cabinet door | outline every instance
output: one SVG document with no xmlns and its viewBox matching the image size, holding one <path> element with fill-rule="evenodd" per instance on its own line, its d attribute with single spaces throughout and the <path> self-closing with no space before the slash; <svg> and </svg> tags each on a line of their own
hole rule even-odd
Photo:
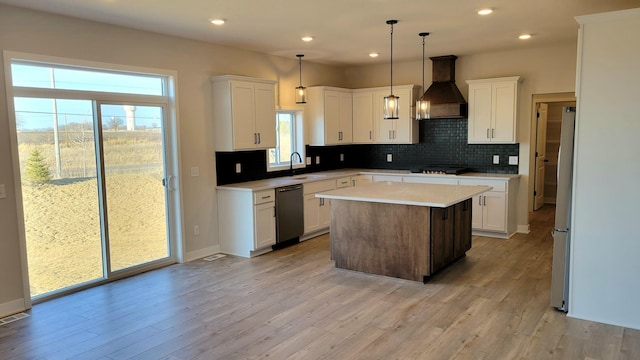
<svg viewBox="0 0 640 360">
<path fill-rule="evenodd" d="M 394 138 L 395 124 L 396 120 L 388 120 L 383 118 L 384 97 L 390 94 L 388 90 L 386 91 L 378 91 L 374 92 L 374 108 L 373 112 L 374 116 L 374 121 L 377 125 L 376 142 L 381 143 L 392 143 Z"/>
<path fill-rule="evenodd" d="M 374 131 L 373 96 L 373 92 L 366 91 L 368 92 L 358 92 L 353 94 L 353 143 L 374 143 Z"/>
<path fill-rule="evenodd" d="M 319 201 L 318 221 L 320 230 L 321 229 L 326 228 L 330 226 L 330 200 L 328 199 L 318 199 Z"/>
<path fill-rule="evenodd" d="M 431 210 L 431 274 L 436 272 L 448 264 L 453 260 L 453 246 L 452 242 L 454 233 L 453 206 L 446 208 L 438 208 L 432 207 Z"/>
<path fill-rule="evenodd" d="M 483 193 L 483 225 L 482 227 L 484 230 L 506 232 L 506 194 L 499 192 L 490 192 Z"/>
<path fill-rule="evenodd" d="M 325 98 L 324 109 L 324 118 L 325 140 L 325 144 L 339 144 L 339 130 L 340 104 L 339 93 L 334 91 L 325 91 L 324 100 Z"/>
<path fill-rule="evenodd" d="M 356 175 L 351 177 L 352 186 L 357 186 L 365 184 L 369 184 L 373 182 L 373 178 L 372 175 Z"/>
<path fill-rule="evenodd" d="M 492 83 L 492 119 L 491 142 L 504 142 L 511 143 L 515 142 L 515 137 L 516 101 L 516 91 L 517 81 L 503 81 Z"/>
<path fill-rule="evenodd" d="M 455 205 L 454 206 L 454 233 L 453 254 L 453 258 L 456 259 L 462 256 L 471 248 L 472 240 L 471 226 L 472 210 L 472 200 L 469 199 Z"/>
<path fill-rule="evenodd" d="M 254 206 L 254 250 L 273 245 L 276 243 L 275 215 L 274 202 L 270 202 Z"/>
<path fill-rule="evenodd" d="M 320 208 L 319 210 L 320 199 L 316 198 L 314 193 L 310 194 L 304 195 L 304 233 L 307 234 L 315 231 L 320 228 L 320 214 L 319 216 Z"/>
<path fill-rule="evenodd" d="M 372 182 L 401 182 L 403 181 L 403 177 L 398 175 L 373 175 L 372 178 Z"/>
<path fill-rule="evenodd" d="M 265 149 L 276 147 L 276 128 L 275 105 L 275 90 L 273 85 L 256 83 L 255 86 L 255 130 L 259 135 L 259 141 L 256 147 Z"/>
<path fill-rule="evenodd" d="M 490 136 L 491 129 L 492 94 L 491 85 L 490 81 L 485 83 L 469 84 L 468 132 L 468 143 L 486 143 L 491 141 Z"/>
<path fill-rule="evenodd" d="M 472 228 L 479 230 L 483 229 L 483 223 L 484 223 L 483 219 L 484 207 L 482 204 L 483 198 L 483 194 L 472 197 Z"/>
<path fill-rule="evenodd" d="M 338 100 L 339 108 L 338 126 L 339 136 L 339 143 L 344 144 L 348 144 L 352 142 L 353 136 L 353 106 L 352 93 L 340 92 Z"/>
<path fill-rule="evenodd" d="M 257 137 L 255 129 L 254 100 L 254 84 L 250 82 L 238 81 L 230 81 L 232 97 L 231 95 L 231 104 L 232 114 L 234 149 L 252 149 L 256 147 Z"/>
<path fill-rule="evenodd" d="M 412 134 L 415 126 L 417 132 L 417 124 L 411 117 L 411 108 L 414 104 L 413 103 L 410 89 L 401 89 L 394 91 L 394 95 L 399 96 L 399 119 L 395 121 L 395 136 L 393 141 L 397 143 L 412 143 Z"/>
</svg>

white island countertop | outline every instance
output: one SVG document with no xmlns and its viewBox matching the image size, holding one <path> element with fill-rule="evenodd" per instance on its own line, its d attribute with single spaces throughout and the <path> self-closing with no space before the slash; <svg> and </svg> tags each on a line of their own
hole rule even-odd
<svg viewBox="0 0 640 360">
<path fill-rule="evenodd" d="M 371 184 L 361 185 L 354 187 L 343 188 L 316 194 L 317 198 L 371 202 L 406 205 L 437 207 L 444 208 L 455 204 L 492 189 L 492 187 L 488 186 L 450 185 L 434 184 L 387 182 L 379 182 Z"/>
</svg>

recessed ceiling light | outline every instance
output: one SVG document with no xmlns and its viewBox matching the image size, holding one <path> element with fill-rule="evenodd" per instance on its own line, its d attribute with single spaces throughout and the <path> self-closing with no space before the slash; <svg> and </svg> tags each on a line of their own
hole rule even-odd
<svg viewBox="0 0 640 360">
<path fill-rule="evenodd" d="M 211 19 L 210 22 L 215 25 L 223 25 L 225 22 L 225 20 L 223 19 Z"/>
<path fill-rule="evenodd" d="M 369 57 L 374 58 L 378 57 L 380 55 L 378 54 L 379 53 L 373 52 L 369 54 Z"/>
<path fill-rule="evenodd" d="M 519 39 L 523 40 L 530 39 L 531 37 L 531 35 L 529 34 L 523 34 L 519 36 Z"/>
<path fill-rule="evenodd" d="M 478 11 L 478 14 L 481 15 L 488 15 L 492 13 L 493 11 L 494 10 L 490 9 L 486 8 L 488 9 L 482 9 Z"/>
<path fill-rule="evenodd" d="M 309 42 L 313 40 L 314 38 L 311 36 L 304 36 L 306 37 L 302 37 L 302 40 L 306 42 Z"/>
</svg>

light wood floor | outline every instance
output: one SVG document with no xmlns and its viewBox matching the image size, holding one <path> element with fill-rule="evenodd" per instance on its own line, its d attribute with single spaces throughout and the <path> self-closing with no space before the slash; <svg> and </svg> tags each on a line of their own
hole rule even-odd
<svg viewBox="0 0 640 360">
<path fill-rule="evenodd" d="M 640 359 L 640 331 L 569 318 L 549 306 L 553 208 L 547 206 L 533 216 L 530 235 L 519 234 L 508 240 L 476 237 L 466 258 L 452 266 L 426 284 L 335 269 L 329 258 L 327 235 L 249 260 L 230 256 L 211 262 L 200 261 L 172 266 L 40 304 L 30 311 L 31 317 L 0 327 L 0 359 L 358 359 Z"/>
</svg>

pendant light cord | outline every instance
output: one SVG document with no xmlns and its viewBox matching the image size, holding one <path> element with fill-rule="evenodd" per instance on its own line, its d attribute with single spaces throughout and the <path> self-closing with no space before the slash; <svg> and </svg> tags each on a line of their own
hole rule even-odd
<svg viewBox="0 0 640 360">
<path fill-rule="evenodd" d="M 422 90 L 424 93 L 425 89 L 425 73 L 424 69 L 425 57 L 425 36 L 427 35 L 423 35 L 422 38 Z"/>
<path fill-rule="evenodd" d="M 390 65 L 391 69 L 390 74 L 391 79 L 390 80 L 390 90 L 392 97 L 393 95 L 393 23 L 390 24 L 391 28 L 390 34 L 391 36 L 391 44 Z"/>
<path fill-rule="evenodd" d="M 297 55 L 297 56 L 299 59 L 299 86 L 302 87 L 301 76 L 301 60 L 303 55 Z"/>
</svg>

